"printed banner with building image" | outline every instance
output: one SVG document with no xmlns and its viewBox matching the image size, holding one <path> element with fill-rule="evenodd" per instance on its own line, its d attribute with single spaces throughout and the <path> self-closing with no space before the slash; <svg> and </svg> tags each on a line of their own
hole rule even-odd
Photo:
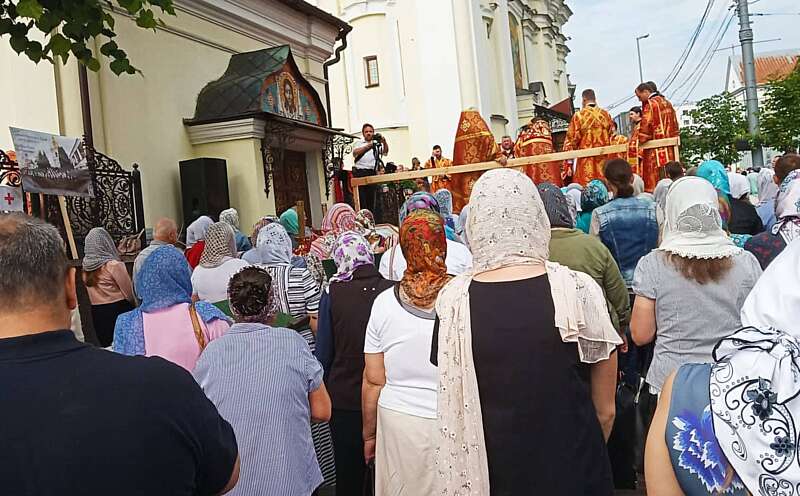
<svg viewBox="0 0 800 496">
<path fill-rule="evenodd" d="M 20 170 L 23 188 L 26 192 L 68 196 L 93 197 L 92 181 L 81 138 L 66 137 L 29 130 L 9 127 Z"/>
</svg>

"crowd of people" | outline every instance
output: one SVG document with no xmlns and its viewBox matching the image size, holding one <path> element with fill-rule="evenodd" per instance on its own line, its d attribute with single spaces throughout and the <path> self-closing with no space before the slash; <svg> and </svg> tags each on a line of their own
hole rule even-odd
<svg viewBox="0 0 800 496">
<path fill-rule="evenodd" d="M 625 158 L 610 157 L 597 178 L 595 162 L 585 163 L 586 184 L 559 184 L 503 166 L 478 175 L 464 198 L 442 186 L 459 185 L 457 177 L 441 177 L 429 191 L 414 191 L 398 209 L 397 230 L 379 230 L 372 212 L 337 203 L 328 208 L 318 230 L 307 229 L 297 208 L 258 219 L 249 235 L 243 232 L 236 209 L 197 218 L 187 229 L 185 248 L 179 248 L 177 223 L 163 218 L 154 225 L 152 242 L 136 256 L 130 275 L 109 233 L 99 226 L 87 234 L 80 275 L 68 263 L 57 228 L 21 214 L 0 214 L 0 373 L 4 402 L 2 486 L 10 494 L 193 494 L 310 495 L 332 486 L 338 495 L 504 495 L 526 494 L 611 495 L 616 488 L 634 488 L 643 466 L 649 494 L 764 494 L 800 483 L 795 463 L 800 361 L 800 241 L 800 155 L 788 154 L 747 178 L 710 159 L 689 169 L 674 160 L 657 169 L 662 179 L 642 178 Z M 78 283 L 86 287 L 97 346 L 80 342 L 71 330 Z M 484 155 L 492 158 L 499 150 L 493 138 Z"/>
</svg>

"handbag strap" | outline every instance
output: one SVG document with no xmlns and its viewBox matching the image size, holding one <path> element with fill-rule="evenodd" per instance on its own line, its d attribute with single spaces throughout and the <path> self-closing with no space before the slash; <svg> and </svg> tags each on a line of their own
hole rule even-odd
<svg viewBox="0 0 800 496">
<path fill-rule="evenodd" d="M 206 340 L 199 322 L 197 312 L 195 308 L 194 303 L 191 303 L 189 307 L 189 311 L 196 339 L 202 352 L 206 346 Z"/>
</svg>

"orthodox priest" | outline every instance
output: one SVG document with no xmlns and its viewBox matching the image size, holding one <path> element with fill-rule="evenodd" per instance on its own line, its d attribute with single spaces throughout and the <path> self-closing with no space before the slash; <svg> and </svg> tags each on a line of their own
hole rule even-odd
<svg viewBox="0 0 800 496">
<path fill-rule="evenodd" d="M 613 120 L 609 113 L 597 105 L 595 92 L 591 89 L 585 89 L 582 94 L 582 107 L 572 118 L 568 130 L 565 145 L 565 151 L 586 149 L 607 146 L 611 144 Z M 594 179 L 599 179 L 603 177 L 603 166 L 608 157 L 604 156 L 592 157 L 577 159 L 572 181 L 584 185 Z"/>
<path fill-rule="evenodd" d="M 541 117 L 535 117 L 521 130 L 514 149 L 514 156 L 518 158 L 549 154 L 554 152 L 553 140 L 549 122 Z M 561 168 L 562 161 L 556 161 L 525 166 L 525 173 L 537 184 L 544 182 L 549 182 L 559 187 L 562 186 Z"/>
<path fill-rule="evenodd" d="M 631 140 L 636 142 L 633 150 L 640 163 L 640 167 L 647 192 L 652 192 L 660 179 L 665 176 L 664 169 L 667 163 L 675 160 L 674 147 L 668 147 L 643 150 L 642 145 L 648 141 L 679 137 L 679 127 L 676 113 L 671 103 L 657 91 L 657 85 L 653 82 L 646 82 L 639 85 L 636 89 L 636 95 L 642 103 L 642 118 L 638 128 L 638 132 Z"/>
<path fill-rule="evenodd" d="M 496 161 L 502 165 L 507 164 L 507 159 L 501 151 L 490 129 L 477 110 L 470 109 L 462 111 L 456 133 L 452 162 L 454 166 L 492 161 Z M 460 212 L 469 201 L 473 185 L 483 173 L 483 171 L 468 173 L 450 175 L 451 181 L 450 185 L 453 198 L 453 212 Z"/>
<path fill-rule="evenodd" d="M 424 165 L 424 169 L 439 168 L 446 168 L 453 165 L 450 159 L 443 157 L 442 149 L 440 145 L 435 145 L 432 150 L 432 154 L 430 158 Z M 447 175 L 443 175 L 439 176 L 434 176 L 431 187 L 432 191 L 434 192 L 440 189 L 450 189 L 451 185 L 451 177 Z"/>
</svg>

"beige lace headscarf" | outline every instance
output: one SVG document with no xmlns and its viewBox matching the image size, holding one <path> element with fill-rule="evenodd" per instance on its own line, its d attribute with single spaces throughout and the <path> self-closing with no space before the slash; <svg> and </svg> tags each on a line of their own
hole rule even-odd
<svg viewBox="0 0 800 496">
<path fill-rule="evenodd" d="M 563 341 L 577 343 L 579 358 L 586 363 L 594 363 L 607 359 L 616 346 L 623 343 L 611 323 L 602 290 L 589 276 L 546 261 L 549 253 L 550 227 L 543 203 L 533 182 L 522 173 L 509 169 L 495 169 L 484 174 L 475 184 L 470 201 L 470 214 L 466 228 L 473 255 L 473 273 L 457 277 L 441 290 L 436 307 L 440 320 L 438 361 L 439 379 L 436 452 L 437 494 L 451 496 L 489 496 L 488 460 L 486 453 L 479 393 L 472 352 L 469 287 L 474 275 L 507 266 L 544 264 L 551 287 L 555 313 L 555 322 Z"/>
</svg>

